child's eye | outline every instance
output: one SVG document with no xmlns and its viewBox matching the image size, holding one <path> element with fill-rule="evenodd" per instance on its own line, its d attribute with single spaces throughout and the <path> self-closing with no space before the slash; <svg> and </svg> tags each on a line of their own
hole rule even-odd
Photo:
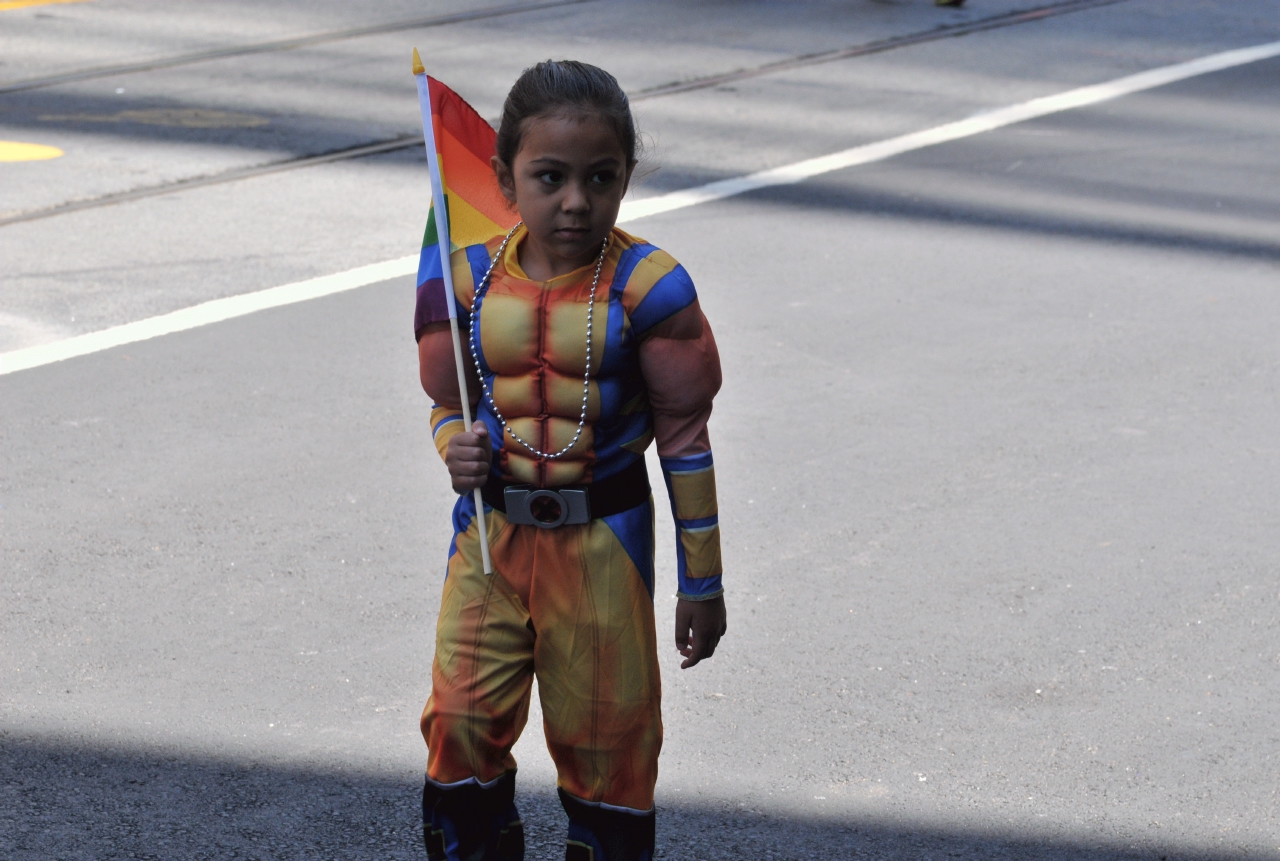
<svg viewBox="0 0 1280 861">
<path fill-rule="evenodd" d="M 614 171 L 604 170 L 606 171 L 599 171 L 592 175 L 592 182 L 598 185 L 609 185 L 616 179 L 617 175 Z"/>
<path fill-rule="evenodd" d="M 564 179 L 563 175 L 560 171 L 552 170 L 548 170 L 537 173 L 536 178 L 543 183 L 550 185 L 559 185 Z"/>
</svg>

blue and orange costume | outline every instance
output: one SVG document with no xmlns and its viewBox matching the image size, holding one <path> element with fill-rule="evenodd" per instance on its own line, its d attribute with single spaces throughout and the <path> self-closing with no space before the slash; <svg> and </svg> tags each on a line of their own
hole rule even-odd
<svg viewBox="0 0 1280 861">
<path fill-rule="evenodd" d="M 655 439 L 677 526 L 678 590 L 685 601 L 722 595 L 717 500 L 707 421 L 720 381 L 719 353 L 685 268 L 660 249 L 615 228 L 609 240 L 596 290 L 586 420 L 580 440 L 560 459 L 537 457 L 513 438 L 494 414 L 495 405 L 514 433 L 545 453 L 558 451 L 573 439 L 581 412 L 586 361 L 587 313 L 596 263 L 547 282 L 529 280 L 519 265 L 520 226 L 493 268 L 475 320 L 468 313 L 503 238 L 454 251 L 451 264 L 459 317 L 493 401 L 480 399 L 477 413 L 494 439 L 494 457 L 484 496 L 494 575 L 483 574 L 473 495 L 461 495 L 456 504 L 432 672 L 433 688 L 420 723 L 429 750 L 424 805 L 425 836 L 430 859 L 522 859 L 523 835 L 513 801 L 515 764 L 510 751 L 527 720 L 533 677 L 538 679 L 547 745 L 557 768 L 560 799 L 570 819 L 567 858 L 613 861 L 651 859 L 654 840 L 653 801 L 662 731 L 654 612 L 654 519 L 643 456 Z M 436 402 L 432 414 L 433 438 L 442 458 L 453 435 L 464 430 L 453 355 L 440 265 L 428 262 L 418 292 L 416 320 L 423 386 Z M 592 496 L 593 520 L 551 529 L 510 523 L 503 511 L 501 489 L 514 483 L 539 488 L 586 487 Z M 482 390 L 471 368 L 473 398 Z"/>
</svg>

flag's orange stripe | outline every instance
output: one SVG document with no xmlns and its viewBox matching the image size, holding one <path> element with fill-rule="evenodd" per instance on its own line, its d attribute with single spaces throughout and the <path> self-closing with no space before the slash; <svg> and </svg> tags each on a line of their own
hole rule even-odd
<svg viewBox="0 0 1280 861">
<path fill-rule="evenodd" d="M 500 191 L 490 165 L 481 161 L 446 129 L 441 135 L 441 159 L 446 171 L 446 183 L 449 191 L 452 195 L 465 199 L 470 205 L 496 224 L 513 225 L 519 218 L 510 209 Z"/>
<path fill-rule="evenodd" d="M 477 157 L 474 152 L 447 129 L 442 129 L 440 133 L 439 150 L 452 178 L 451 186 L 458 187 L 460 181 L 470 185 L 479 185 L 487 181 L 496 183 L 490 163 Z"/>
<path fill-rule="evenodd" d="M 451 189 L 469 198 L 474 196 L 487 197 L 497 192 L 497 182 L 490 165 L 477 159 L 475 155 L 446 131 L 442 135 L 440 150 L 442 161 L 447 171 L 447 182 Z"/>
</svg>

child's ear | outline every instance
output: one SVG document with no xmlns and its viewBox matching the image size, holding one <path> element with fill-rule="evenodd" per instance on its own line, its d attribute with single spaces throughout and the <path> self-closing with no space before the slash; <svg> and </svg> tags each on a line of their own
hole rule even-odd
<svg viewBox="0 0 1280 861">
<path fill-rule="evenodd" d="M 509 166 L 496 155 L 491 157 L 490 163 L 498 182 L 499 188 L 505 199 L 512 205 L 516 205 L 516 193 L 513 174 Z"/>
</svg>

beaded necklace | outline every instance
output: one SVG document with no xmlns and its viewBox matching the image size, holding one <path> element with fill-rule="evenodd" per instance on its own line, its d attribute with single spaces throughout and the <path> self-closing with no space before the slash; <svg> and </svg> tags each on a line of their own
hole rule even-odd
<svg viewBox="0 0 1280 861">
<path fill-rule="evenodd" d="M 513 235 L 524 222 L 520 221 L 512 228 L 502 242 L 475 292 L 470 317 L 469 346 L 477 376 L 480 381 L 483 395 L 505 432 L 524 448 L 537 457 L 552 460 L 561 458 L 575 446 L 583 433 L 588 406 L 592 349 L 592 325 L 594 302 L 605 256 L 611 237 L 607 236 L 602 244 L 595 268 L 587 311 L 586 340 L 586 368 L 584 372 L 582 402 L 579 422 L 572 440 L 558 452 L 550 453 L 541 451 L 517 435 L 497 407 L 490 387 L 486 381 L 479 358 L 479 320 L 483 299 L 491 282 L 492 273 Z"/>
</svg>

